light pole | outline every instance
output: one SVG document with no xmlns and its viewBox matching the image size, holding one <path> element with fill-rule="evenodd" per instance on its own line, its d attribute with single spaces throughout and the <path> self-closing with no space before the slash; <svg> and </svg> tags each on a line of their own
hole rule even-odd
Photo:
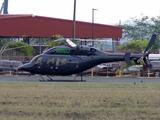
<svg viewBox="0 0 160 120">
<path fill-rule="evenodd" d="M 72 35 L 73 41 L 75 39 L 75 35 L 76 23 L 75 19 L 76 15 L 76 0 L 74 0 L 74 4 L 73 17 L 73 24 L 72 31 Z"/>
<path fill-rule="evenodd" d="M 8 0 L 4 0 L 4 5 L 3 14 L 8 14 Z"/>
<path fill-rule="evenodd" d="M 92 8 L 92 39 L 94 39 L 94 11 L 98 9 L 96 9 Z M 92 41 L 92 46 L 94 46 L 94 41 Z"/>
</svg>

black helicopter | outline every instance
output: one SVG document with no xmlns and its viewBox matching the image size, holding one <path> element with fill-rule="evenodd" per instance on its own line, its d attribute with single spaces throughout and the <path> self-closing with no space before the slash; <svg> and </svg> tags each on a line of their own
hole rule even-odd
<svg viewBox="0 0 160 120">
<path fill-rule="evenodd" d="M 143 60 L 147 67 L 150 68 L 152 67 L 148 59 L 148 56 L 151 49 L 151 46 L 155 43 L 156 35 L 157 34 L 153 34 L 151 39 L 146 49 L 143 54 L 138 54 L 124 53 L 126 54 L 118 53 L 109 53 L 103 52 L 93 47 L 83 46 L 78 46 L 68 39 L 67 38 L 68 45 L 64 45 L 51 48 L 41 54 L 34 57 L 30 62 L 23 65 L 18 68 L 18 70 L 27 71 L 31 73 L 32 74 L 47 75 L 47 77 L 51 80 L 49 81 L 53 81 L 51 77 L 48 76 L 51 75 L 64 75 L 81 74 L 81 82 L 82 80 L 82 72 L 95 66 L 102 63 L 112 62 L 121 61 L 126 61 L 127 64 L 131 65 L 131 60 L 133 60 L 138 64 L 142 60 Z M 43 79 L 44 81 L 43 77 L 39 76 Z M 75 76 L 74 81 L 76 78 Z"/>
</svg>

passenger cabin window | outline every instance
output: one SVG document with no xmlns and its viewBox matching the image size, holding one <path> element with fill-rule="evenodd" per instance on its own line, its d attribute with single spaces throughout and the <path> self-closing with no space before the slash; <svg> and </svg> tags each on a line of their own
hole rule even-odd
<svg viewBox="0 0 160 120">
<path fill-rule="evenodd" d="M 65 65 L 67 63 L 67 59 L 66 58 L 62 58 L 61 61 L 61 65 Z"/>
<path fill-rule="evenodd" d="M 57 66 L 65 65 L 67 63 L 67 59 L 65 58 L 57 58 L 56 65 Z"/>
<path fill-rule="evenodd" d="M 55 60 L 53 59 L 55 58 L 49 58 L 47 61 L 47 65 L 51 66 L 52 65 L 53 65 Z"/>
</svg>

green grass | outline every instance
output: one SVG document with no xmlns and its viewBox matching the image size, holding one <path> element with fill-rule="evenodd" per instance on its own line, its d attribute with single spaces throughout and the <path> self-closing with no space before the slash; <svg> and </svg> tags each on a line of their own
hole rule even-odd
<svg viewBox="0 0 160 120">
<path fill-rule="evenodd" d="M 75 83 L 0 83 L 0 118 L 4 120 L 12 119 L 15 120 L 53 120 L 77 120 L 81 119 L 94 120 L 155 120 L 160 120 L 160 85 L 136 84 L 138 85 L 119 85 L 97 84 Z"/>
</svg>

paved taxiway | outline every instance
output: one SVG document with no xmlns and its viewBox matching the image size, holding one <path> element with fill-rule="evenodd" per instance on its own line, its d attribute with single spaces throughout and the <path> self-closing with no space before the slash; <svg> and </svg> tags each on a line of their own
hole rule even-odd
<svg viewBox="0 0 160 120">
<path fill-rule="evenodd" d="M 87 81 L 85 83 L 96 83 L 113 84 L 132 84 L 136 83 L 136 84 L 140 83 L 153 84 L 160 84 L 160 78 L 123 78 L 107 77 L 89 77 L 83 76 L 83 79 Z M 0 75 L 0 82 L 41 82 L 38 80 L 42 79 L 38 76 L 34 75 L 35 76 L 30 76 L 30 77 L 23 75 L 25 76 L 21 75 L 19 76 L 17 75 Z M 75 82 L 73 81 L 74 77 L 66 76 L 55 76 L 51 78 L 57 81 L 55 82 Z M 80 77 L 75 78 L 78 80 L 79 79 L 80 81 Z M 43 78 L 47 79 L 46 77 Z M 78 83 L 80 83 L 79 81 Z M 81 82 L 83 83 L 85 82 Z"/>
</svg>

